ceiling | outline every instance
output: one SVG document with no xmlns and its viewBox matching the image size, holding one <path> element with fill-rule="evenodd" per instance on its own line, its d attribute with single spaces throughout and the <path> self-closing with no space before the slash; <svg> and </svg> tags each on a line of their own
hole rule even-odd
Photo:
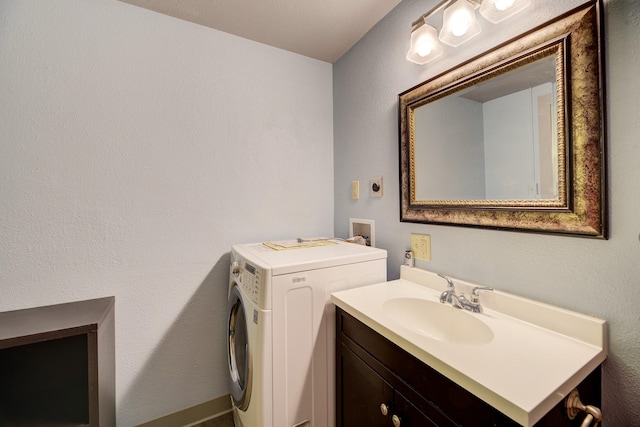
<svg viewBox="0 0 640 427">
<path fill-rule="evenodd" d="M 255 41 L 330 63 L 334 62 L 341 56 L 402 0 L 179 0 L 119 0 L 124 2 Z"/>
</svg>

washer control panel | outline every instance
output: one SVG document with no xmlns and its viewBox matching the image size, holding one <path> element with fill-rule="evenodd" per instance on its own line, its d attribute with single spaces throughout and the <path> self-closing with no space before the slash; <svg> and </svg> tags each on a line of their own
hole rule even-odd
<svg viewBox="0 0 640 427">
<path fill-rule="evenodd" d="M 251 264 L 242 259 L 233 262 L 231 266 L 231 273 L 236 282 L 241 288 L 251 299 L 255 304 L 259 304 L 260 297 L 263 287 L 264 273 L 262 269 Z"/>
</svg>

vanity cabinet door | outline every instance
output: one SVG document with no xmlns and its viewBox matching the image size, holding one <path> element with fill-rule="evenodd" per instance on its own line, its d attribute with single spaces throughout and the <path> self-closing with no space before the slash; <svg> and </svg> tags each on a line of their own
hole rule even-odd
<svg viewBox="0 0 640 427">
<path fill-rule="evenodd" d="M 391 409 L 394 404 L 394 391 L 388 383 L 352 352 L 342 346 L 339 350 L 337 370 L 339 383 L 337 397 L 337 427 L 376 427 L 391 426 Z M 383 414 L 382 404 L 386 409 L 387 415 Z"/>
<path fill-rule="evenodd" d="M 434 422 L 419 410 L 406 398 L 403 395 L 396 391 L 395 398 L 395 409 L 394 413 L 398 418 L 398 427 L 439 427 Z M 391 425 L 395 426 L 393 418 Z"/>
<path fill-rule="evenodd" d="M 411 402 L 388 383 L 375 371 L 354 353 L 344 346 L 339 345 L 337 370 L 339 383 L 337 393 L 337 427 L 438 427 L 430 419 L 414 406 Z"/>
</svg>

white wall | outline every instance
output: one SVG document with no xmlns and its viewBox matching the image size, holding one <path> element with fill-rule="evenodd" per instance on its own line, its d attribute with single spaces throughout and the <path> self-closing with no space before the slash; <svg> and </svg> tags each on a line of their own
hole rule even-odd
<svg viewBox="0 0 640 427">
<path fill-rule="evenodd" d="M 225 343 L 226 299 L 229 248 L 234 243 L 303 236 L 330 235 L 333 231 L 332 65 L 283 51 L 112 0 L 2 0 L 0 8 L 0 311 L 116 295 L 117 425 L 130 426 L 228 394 Z"/>
<path fill-rule="evenodd" d="M 498 27 L 486 23 L 480 36 L 457 49 L 447 48 L 443 57 L 425 66 L 419 66 L 406 61 L 411 22 L 436 4 L 437 0 L 405 0 L 334 65 L 335 234 L 346 236 L 349 217 L 374 219 L 376 224 L 376 245 L 389 251 L 389 277 L 397 278 L 404 251 L 410 246 L 410 233 L 426 233 L 432 236 L 432 262 L 418 261 L 417 266 L 469 280 L 607 319 L 610 326 L 610 355 L 604 366 L 603 395 L 606 426 L 637 426 L 640 419 L 640 320 L 638 305 L 640 301 L 640 169 L 636 166 L 640 157 L 638 103 L 640 96 L 640 45 L 636 42 L 640 29 L 640 3 L 636 0 L 610 0 L 605 2 L 607 120 L 610 239 L 601 240 L 399 222 L 397 95 L 425 80 L 522 32 L 580 4 L 583 0 L 536 0 L 531 9 Z M 384 176 L 384 196 L 381 200 L 364 197 L 356 201 L 350 199 L 350 182 L 355 179 L 364 182 L 377 175 Z"/>
</svg>

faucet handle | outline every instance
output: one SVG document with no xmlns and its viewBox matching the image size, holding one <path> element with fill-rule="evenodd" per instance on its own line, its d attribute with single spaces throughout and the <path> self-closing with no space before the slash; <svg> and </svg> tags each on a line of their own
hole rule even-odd
<svg viewBox="0 0 640 427">
<path fill-rule="evenodd" d="M 439 273 L 437 273 L 438 275 L 439 276 L 446 280 L 448 284 L 448 289 L 453 289 L 455 288 L 454 284 L 450 278 L 446 276 Z"/>
<path fill-rule="evenodd" d="M 477 286 L 472 289 L 470 301 L 473 303 L 478 303 L 479 301 L 479 291 L 493 291 L 492 287 L 481 286 Z"/>
</svg>

